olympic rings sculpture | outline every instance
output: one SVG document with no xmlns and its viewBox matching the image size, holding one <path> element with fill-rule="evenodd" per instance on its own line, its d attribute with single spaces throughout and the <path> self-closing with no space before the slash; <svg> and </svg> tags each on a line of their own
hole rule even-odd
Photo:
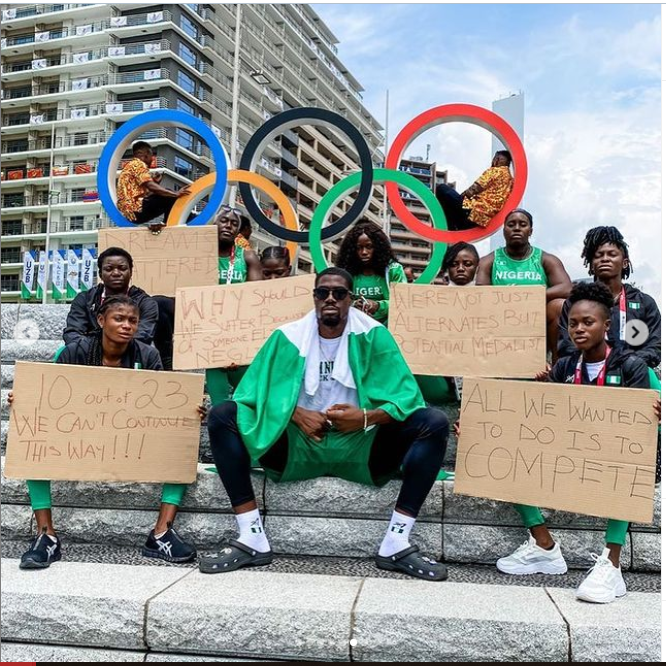
<svg viewBox="0 0 666 666">
<path fill-rule="evenodd" d="M 299 244 L 309 244 L 316 270 L 322 270 L 326 265 L 321 243 L 336 238 L 364 214 L 371 199 L 373 183 L 384 182 L 393 211 L 403 225 L 418 235 L 434 242 L 433 253 L 426 269 L 416 282 L 429 283 L 437 276 L 448 243 L 464 240 L 470 242 L 488 237 L 500 228 L 507 213 L 518 205 L 526 189 L 528 168 L 524 148 L 519 137 L 507 122 L 489 110 L 469 104 L 449 104 L 429 109 L 409 122 L 397 136 L 387 153 L 386 168 L 374 169 L 369 147 L 356 127 L 341 115 L 325 109 L 313 108 L 290 109 L 271 118 L 254 133 L 242 154 L 239 169 L 232 169 L 225 149 L 214 132 L 201 120 L 185 112 L 170 110 L 153 110 L 138 115 L 125 123 L 114 133 L 102 152 L 98 177 L 99 196 L 103 207 L 117 226 L 131 227 L 136 226 L 121 214 L 116 205 L 116 171 L 121 158 L 136 137 L 154 128 L 184 127 L 197 134 L 208 144 L 217 170 L 189 184 L 190 194 L 177 199 L 166 222 L 170 226 L 184 224 L 189 213 L 199 201 L 208 196 L 208 204 L 189 224 L 202 225 L 212 220 L 223 200 L 228 182 L 237 182 L 244 205 L 255 222 L 268 233 L 286 242 L 293 257 Z M 422 182 L 397 168 L 404 150 L 413 139 L 435 125 L 450 122 L 468 123 L 490 130 L 512 154 L 515 172 L 513 188 L 504 206 L 485 228 L 457 231 L 448 230 L 446 218 L 435 196 Z M 323 125 L 347 135 L 358 153 L 360 170 L 342 179 L 324 196 L 315 210 L 309 231 L 299 231 L 296 213 L 288 198 L 274 183 L 254 171 L 262 152 L 277 134 L 302 124 Z M 422 200 L 433 218 L 433 228 L 416 218 L 400 197 L 399 188 L 406 189 Z M 284 226 L 276 224 L 263 213 L 252 193 L 253 186 L 272 198 L 282 214 Z M 354 189 L 358 189 L 357 198 L 340 219 L 327 226 L 323 224 L 340 200 Z"/>
</svg>

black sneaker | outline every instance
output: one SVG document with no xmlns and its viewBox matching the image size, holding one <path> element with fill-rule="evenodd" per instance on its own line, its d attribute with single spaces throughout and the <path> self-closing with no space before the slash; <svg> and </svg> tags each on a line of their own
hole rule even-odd
<svg viewBox="0 0 666 666">
<path fill-rule="evenodd" d="M 60 539 L 56 536 L 55 543 L 47 533 L 46 528 L 43 528 L 42 533 L 38 535 L 32 543 L 29 549 L 21 556 L 20 569 L 44 569 L 49 567 L 51 563 L 61 560 L 62 556 Z"/>
<path fill-rule="evenodd" d="M 168 522 L 168 531 L 159 539 L 155 537 L 154 530 L 151 530 L 145 545 L 142 550 L 142 556 L 162 559 L 168 562 L 175 563 L 184 563 L 192 561 L 196 558 L 196 551 L 195 547 L 185 542 L 172 527 Z"/>
</svg>

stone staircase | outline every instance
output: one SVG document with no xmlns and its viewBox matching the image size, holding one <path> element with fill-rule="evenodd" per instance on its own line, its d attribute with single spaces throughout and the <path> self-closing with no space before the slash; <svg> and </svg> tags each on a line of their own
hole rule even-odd
<svg viewBox="0 0 666 666">
<path fill-rule="evenodd" d="M 631 595 L 609 606 L 596 607 L 574 601 L 573 590 L 591 564 L 589 552 L 601 552 L 605 521 L 557 511 L 544 511 L 573 572 L 565 578 L 500 579 L 491 566 L 525 539 L 525 531 L 511 505 L 454 495 L 452 481 L 435 482 L 413 534 L 416 543 L 431 556 L 444 559 L 451 567 L 450 582 L 435 585 L 377 571 L 370 562 L 384 533 L 400 485 L 397 480 L 378 490 L 330 478 L 281 485 L 272 483 L 258 470 L 252 477 L 268 535 L 283 564 L 220 576 L 204 576 L 192 567 L 151 565 L 136 554 L 154 523 L 161 493 L 159 485 L 53 482 L 54 516 L 66 560 L 42 572 L 20 572 L 16 562 L 31 535 L 31 512 L 24 482 L 2 478 L 2 661 L 236 661 L 243 657 L 256 660 L 407 661 L 650 661 L 659 660 L 659 585 L 661 538 L 661 492 L 657 489 L 653 524 L 632 525 L 622 561 Z M 6 443 L 8 416 L 5 397 L 13 382 L 15 360 L 48 361 L 60 345 L 66 306 L 4 305 L 2 309 L 2 448 Z M 205 553 L 236 533 L 229 501 L 211 463 L 200 462 L 197 482 L 188 490 L 177 523 L 179 532 Z M 200 460 L 206 461 L 209 449 L 205 426 L 201 437 Z M 16 339 L 23 331 L 38 332 L 39 339 Z M 100 553 L 100 534 L 107 546 Z M 453 462 L 454 446 L 446 458 Z"/>
</svg>

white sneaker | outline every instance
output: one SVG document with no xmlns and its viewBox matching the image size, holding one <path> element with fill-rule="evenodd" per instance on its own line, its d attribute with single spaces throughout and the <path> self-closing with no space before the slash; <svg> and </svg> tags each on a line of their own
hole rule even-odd
<svg viewBox="0 0 666 666">
<path fill-rule="evenodd" d="M 560 547 L 557 542 L 552 550 L 544 550 L 538 546 L 535 539 L 530 535 L 528 541 L 524 542 L 514 553 L 497 561 L 496 566 L 500 572 L 512 575 L 525 575 L 538 573 L 559 575 L 567 573 L 567 565 L 562 555 Z"/>
<path fill-rule="evenodd" d="M 576 594 L 576 598 L 582 601 L 601 604 L 610 603 L 627 594 L 626 584 L 623 579 L 621 568 L 616 568 L 609 559 L 609 549 L 605 549 L 602 555 L 590 554 L 595 564 L 578 588 Z"/>
</svg>

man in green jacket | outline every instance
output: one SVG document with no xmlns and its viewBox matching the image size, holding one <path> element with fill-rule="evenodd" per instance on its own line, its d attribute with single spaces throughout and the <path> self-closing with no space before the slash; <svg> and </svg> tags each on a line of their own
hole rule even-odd
<svg viewBox="0 0 666 666">
<path fill-rule="evenodd" d="M 352 277 L 347 271 L 330 267 L 317 276 L 313 293 L 315 309 L 300 320 L 277 329 L 262 347 L 237 389 L 233 400 L 213 407 L 208 420 L 211 446 L 219 473 L 236 515 L 240 535 L 218 554 L 200 561 L 201 572 L 220 573 L 248 566 L 271 564 L 273 555 L 262 524 L 250 478 L 250 460 L 259 460 L 270 478 L 279 482 L 331 476 L 369 485 L 383 485 L 402 468 L 403 483 L 389 527 L 375 560 L 379 568 L 403 572 L 425 580 L 445 580 L 447 567 L 418 553 L 418 548 L 409 543 L 410 532 L 441 467 L 448 435 L 448 421 L 442 412 L 425 406 L 421 393 L 392 336 L 384 326 L 351 306 Z"/>
</svg>

